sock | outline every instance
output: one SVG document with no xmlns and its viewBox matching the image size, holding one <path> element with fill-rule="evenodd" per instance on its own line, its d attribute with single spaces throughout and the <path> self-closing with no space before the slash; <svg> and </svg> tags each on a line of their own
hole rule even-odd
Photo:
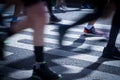
<svg viewBox="0 0 120 80">
<path fill-rule="evenodd" d="M 44 55 L 43 50 L 43 46 L 34 46 L 34 50 L 35 58 L 36 62 L 44 62 Z"/>
<path fill-rule="evenodd" d="M 90 29 L 94 26 L 92 25 L 88 25 L 84 28 Z"/>
<path fill-rule="evenodd" d="M 37 62 L 34 64 L 35 68 L 36 69 L 40 69 L 42 67 L 40 66 L 46 64 L 45 60 L 44 62 Z"/>
</svg>

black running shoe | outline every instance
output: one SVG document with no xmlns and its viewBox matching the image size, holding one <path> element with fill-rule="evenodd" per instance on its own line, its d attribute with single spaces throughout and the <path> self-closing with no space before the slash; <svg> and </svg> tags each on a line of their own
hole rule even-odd
<svg viewBox="0 0 120 80">
<path fill-rule="evenodd" d="M 105 47 L 103 51 L 102 57 L 114 59 L 120 60 L 120 52 L 116 47 L 110 48 Z"/>
<path fill-rule="evenodd" d="M 37 70 L 35 65 L 33 68 L 33 74 L 32 78 L 34 78 L 38 80 L 61 80 L 62 79 L 61 75 L 59 75 L 49 69 L 46 63 L 42 64 L 40 64 L 40 68 L 38 69 Z"/>
<path fill-rule="evenodd" d="M 50 16 L 50 23 L 59 22 L 62 20 L 60 19 L 55 16 Z"/>
</svg>

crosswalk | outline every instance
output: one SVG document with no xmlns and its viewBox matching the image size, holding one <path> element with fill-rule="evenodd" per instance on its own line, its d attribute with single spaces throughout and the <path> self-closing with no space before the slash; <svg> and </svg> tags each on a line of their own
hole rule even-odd
<svg viewBox="0 0 120 80">
<path fill-rule="evenodd" d="M 58 44 L 58 39 L 59 35 L 57 30 L 58 30 L 59 25 L 49 24 L 48 23 L 45 27 L 44 35 L 45 35 L 44 39 L 45 47 L 44 46 L 45 57 L 46 59 L 49 63 L 50 68 L 63 75 L 63 80 L 114 80 L 119 80 L 120 78 L 120 61 L 118 60 L 112 60 L 99 57 L 102 55 L 103 48 L 106 46 L 107 42 L 104 36 L 100 36 L 90 35 L 88 36 L 84 35 L 83 30 L 83 29 L 86 24 L 80 25 L 73 28 L 69 29 L 67 34 L 65 36 L 62 45 L 63 43 L 63 47 L 59 47 Z M 5 52 L 7 60 L 4 62 L 0 62 L 0 64 L 4 64 L 2 65 L 0 65 L 0 68 L 1 72 L 5 73 L 9 77 L 13 79 L 14 80 L 19 79 L 24 80 L 22 79 L 29 78 L 32 74 L 32 68 L 31 64 L 35 63 L 33 58 L 34 58 L 32 41 L 33 39 L 32 34 L 33 30 L 31 29 L 26 29 L 21 32 L 17 34 L 6 40 L 7 44 L 6 43 L 6 48 Z M 100 30 L 104 30 L 103 29 L 108 33 L 109 33 L 110 27 L 110 25 L 99 24 L 95 24 L 96 28 Z M 63 20 L 57 24 L 60 24 L 65 25 L 69 25 L 73 23 L 73 21 L 66 20 Z M 120 42 L 118 40 L 117 43 L 118 47 L 120 46 Z"/>
</svg>

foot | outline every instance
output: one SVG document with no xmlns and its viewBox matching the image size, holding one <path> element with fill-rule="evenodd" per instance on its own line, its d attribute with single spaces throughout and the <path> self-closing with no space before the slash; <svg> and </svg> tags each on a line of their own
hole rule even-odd
<svg viewBox="0 0 120 80">
<path fill-rule="evenodd" d="M 64 3 L 63 2 L 60 6 L 60 8 L 61 8 L 66 11 L 67 9 L 67 5 Z"/>
<path fill-rule="evenodd" d="M 56 74 L 56 73 L 49 69 L 46 63 L 40 64 L 40 67 L 38 68 L 35 66 L 34 65 L 33 72 L 33 76 L 32 77 L 37 79 L 40 80 L 61 80 L 62 76 L 61 78 L 61 75 Z"/>
<path fill-rule="evenodd" d="M 62 8 L 60 7 L 56 7 L 56 5 L 54 9 L 56 11 L 54 12 L 60 13 L 64 13 L 66 11 Z"/>
<path fill-rule="evenodd" d="M 84 33 L 87 34 L 94 34 L 95 35 L 104 36 L 106 34 L 104 32 L 98 31 L 94 28 L 94 26 L 90 29 L 84 28 Z"/>
<path fill-rule="evenodd" d="M 114 59 L 120 60 L 120 52 L 116 47 L 108 48 L 110 47 L 105 47 L 103 51 L 102 57 Z"/>
<path fill-rule="evenodd" d="M 62 20 L 60 19 L 55 16 L 51 16 L 50 19 L 50 23 L 56 22 L 60 22 Z"/>
</svg>

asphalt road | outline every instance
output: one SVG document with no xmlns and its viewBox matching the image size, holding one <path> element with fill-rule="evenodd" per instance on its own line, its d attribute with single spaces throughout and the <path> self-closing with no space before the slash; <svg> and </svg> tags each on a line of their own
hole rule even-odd
<svg viewBox="0 0 120 80">
<path fill-rule="evenodd" d="M 76 27 L 70 29 L 66 35 L 65 36 L 63 43 L 63 47 L 59 47 L 58 44 L 58 39 L 59 35 L 57 31 L 58 28 L 60 24 L 64 25 L 68 25 L 72 23 L 76 20 L 78 16 L 82 16 L 93 11 L 89 10 L 80 10 L 71 8 L 64 13 L 54 13 L 57 17 L 62 19 L 63 20 L 57 24 L 59 25 L 54 24 L 46 24 L 45 30 L 44 35 L 45 33 L 44 41 L 45 39 L 45 45 L 44 50 L 45 54 L 45 58 L 48 63 L 49 67 L 54 70 L 58 73 L 62 74 L 63 78 L 63 80 L 119 80 L 120 78 L 120 61 L 118 60 L 114 60 L 103 58 L 101 58 L 103 48 L 107 45 L 107 41 L 104 36 L 90 35 L 84 35 L 83 30 L 86 25 L 86 24 L 76 26 Z M 34 58 L 32 40 L 32 29 L 26 29 L 19 33 L 6 40 L 6 42 L 7 42 L 5 51 L 6 59 L 5 61 L 0 61 L 0 72 L 1 76 L 0 80 L 18 80 L 18 79 L 22 80 L 27 79 L 25 80 L 30 80 L 30 78 L 32 74 L 32 69 L 34 62 Z M 101 30 L 107 33 L 109 33 L 112 16 L 111 17 L 105 20 L 100 19 L 96 22 L 95 26 L 97 30 Z M 116 46 L 120 48 L 120 44 L 119 39 L 120 41 L 120 36 L 118 36 L 117 42 Z M 6 13 L 7 15 L 11 14 L 11 10 L 10 12 Z M 7 19 L 8 24 L 10 20 L 11 19 Z"/>
</svg>

